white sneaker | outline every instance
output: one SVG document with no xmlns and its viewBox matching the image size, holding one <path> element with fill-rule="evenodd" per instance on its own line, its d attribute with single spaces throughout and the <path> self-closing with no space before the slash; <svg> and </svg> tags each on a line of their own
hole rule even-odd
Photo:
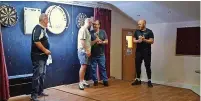
<svg viewBox="0 0 201 101">
<path fill-rule="evenodd" d="M 79 88 L 80 90 L 84 90 L 84 86 L 82 82 L 79 83 Z"/>
<path fill-rule="evenodd" d="M 83 85 L 86 87 L 90 87 L 90 86 L 84 79 L 83 81 Z"/>
</svg>

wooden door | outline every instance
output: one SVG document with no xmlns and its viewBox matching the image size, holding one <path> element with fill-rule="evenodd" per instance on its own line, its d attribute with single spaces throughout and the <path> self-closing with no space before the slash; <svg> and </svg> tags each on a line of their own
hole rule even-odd
<svg viewBox="0 0 201 101">
<path fill-rule="evenodd" d="M 132 34 L 136 31 L 133 29 L 122 29 L 122 79 L 128 81 L 132 81 L 135 77 L 136 73 L 135 70 L 135 56 L 136 44 L 133 43 L 133 38 L 134 34 Z"/>
</svg>

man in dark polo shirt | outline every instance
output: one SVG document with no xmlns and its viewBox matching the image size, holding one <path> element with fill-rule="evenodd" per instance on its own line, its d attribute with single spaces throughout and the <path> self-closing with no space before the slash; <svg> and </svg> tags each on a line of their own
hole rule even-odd
<svg viewBox="0 0 201 101">
<path fill-rule="evenodd" d="M 148 79 L 148 87 L 153 87 L 151 80 L 151 44 L 155 43 L 154 42 L 154 35 L 152 31 L 153 30 L 151 30 L 147 28 L 146 27 L 146 21 L 144 20 L 140 20 L 139 19 L 138 24 L 139 29 L 135 31 L 134 36 L 134 43 L 138 44 L 137 45 L 136 51 L 135 64 L 137 76 L 136 80 L 131 84 L 134 85 L 140 85 L 141 83 L 140 77 L 141 75 L 141 66 L 143 59 L 145 64 L 146 70 L 146 71 Z"/>
<path fill-rule="evenodd" d="M 40 101 L 36 98 L 39 96 L 48 96 L 47 94 L 43 93 L 44 77 L 45 79 L 46 69 L 46 62 L 48 58 L 48 54 L 49 56 L 51 53 L 49 50 L 49 46 L 48 37 L 46 32 L 46 28 L 48 23 L 48 19 L 47 15 L 43 13 L 43 14 L 40 15 L 39 20 L 39 24 L 34 27 L 32 34 L 31 52 L 31 57 L 33 68 L 32 86 L 32 90 L 31 97 L 32 101 Z"/>
<path fill-rule="evenodd" d="M 105 49 L 105 45 L 108 44 L 108 41 L 106 32 L 104 30 L 100 29 L 100 22 L 101 21 L 97 20 L 93 23 L 93 28 L 95 29 L 91 31 L 91 38 L 92 42 L 95 40 L 100 40 L 98 41 L 94 41 L 97 43 L 92 43 L 91 58 L 92 75 L 92 79 L 94 82 L 94 86 L 97 86 L 98 85 L 97 72 L 97 63 L 101 74 L 101 77 L 103 81 L 104 86 L 108 86 L 108 79 L 106 71 L 105 62 L 106 62 L 105 57 L 105 52 L 104 54 Z"/>
</svg>

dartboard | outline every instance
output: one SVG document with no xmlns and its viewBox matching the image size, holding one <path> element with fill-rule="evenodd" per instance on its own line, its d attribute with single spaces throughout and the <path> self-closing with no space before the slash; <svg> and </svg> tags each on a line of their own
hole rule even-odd
<svg viewBox="0 0 201 101">
<path fill-rule="evenodd" d="M 17 23 L 18 17 L 17 16 L 17 12 L 15 8 L 8 5 L 4 5 L 0 7 L 0 23 L 4 26 L 9 27 L 13 26 Z"/>
<path fill-rule="evenodd" d="M 78 28 L 79 28 L 84 25 L 84 21 L 87 17 L 87 15 L 83 13 L 79 13 L 76 18 L 76 23 Z"/>
</svg>

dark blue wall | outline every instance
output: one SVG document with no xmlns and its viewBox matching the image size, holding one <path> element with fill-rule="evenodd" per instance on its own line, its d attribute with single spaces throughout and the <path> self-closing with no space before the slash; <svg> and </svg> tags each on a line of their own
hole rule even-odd
<svg viewBox="0 0 201 101">
<path fill-rule="evenodd" d="M 10 1 L 4 2 L 6 1 L 1 1 L 0 3 L 3 4 L 7 4 L 12 6 L 16 8 L 17 10 L 18 16 L 19 18 L 17 24 L 14 26 L 9 28 L 5 27 L 2 28 L 3 38 L 6 62 L 8 71 L 8 75 L 10 76 L 33 73 L 32 72 L 32 66 L 30 57 L 31 41 L 31 35 L 25 35 L 24 32 L 24 13 L 23 8 L 26 7 L 35 8 L 39 8 L 44 12 L 49 6 L 54 5 L 60 5 L 66 9 L 69 13 L 70 17 L 70 24 L 68 28 L 64 32 L 59 35 L 55 35 L 49 32 L 48 33 L 51 47 L 50 49 L 52 53 L 53 62 L 54 63 L 49 66 L 47 66 L 47 72 L 46 87 L 57 86 L 55 85 L 74 83 L 74 82 L 78 82 L 79 78 L 79 70 L 80 66 L 79 61 L 77 55 L 77 35 L 78 29 L 76 26 L 76 16 L 80 13 L 85 13 L 89 17 L 93 16 L 93 8 L 83 7 L 79 6 L 75 6 L 64 4 L 50 3 L 52 2 L 34 1 Z"/>
</svg>

